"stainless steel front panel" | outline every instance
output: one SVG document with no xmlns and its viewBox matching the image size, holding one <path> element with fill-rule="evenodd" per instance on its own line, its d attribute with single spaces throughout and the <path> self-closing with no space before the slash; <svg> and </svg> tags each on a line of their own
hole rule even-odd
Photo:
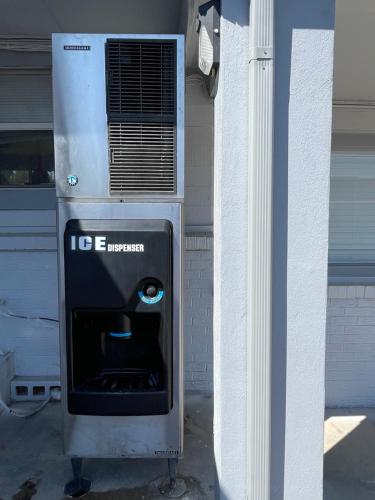
<svg viewBox="0 0 375 500">
<path fill-rule="evenodd" d="M 181 287 L 182 271 L 182 205 L 178 203 L 140 203 L 68 202 L 59 200 L 58 207 L 59 263 L 59 293 L 60 339 L 62 379 L 64 438 L 65 451 L 69 456 L 94 457 L 165 458 L 182 455 L 183 441 L 183 378 L 182 351 L 183 347 L 182 336 L 182 291 Z M 111 220 L 116 219 L 167 219 L 173 224 L 173 407 L 169 414 L 148 416 L 85 416 L 68 414 L 67 406 L 66 375 L 65 298 L 64 265 L 64 232 L 67 221 L 71 219 Z"/>
<path fill-rule="evenodd" d="M 177 100 L 176 104 L 177 116 L 176 130 L 177 166 L 177 182 L 175 194 L 161 194 L 157 196 L 149 194 L 126 195 L 126 199 L 138 198 L 147 199 L 182 199 L 184 189 L 184 39 L 182 35 L 129 35 L 107 34 L 94 35 L 88 34 L 53 34 L 53 84 L 54 106 L 55 163 L 57 196 L 61 198 L 110 198 L 109 178 L 108 136 L 106 99 L 105 43 L 108 38 L 125 39 L 156 39 L 177 40 Z M 76 175 L 79 182 L 74 186 L 70 186 L 67 182 L 68 175 Z"/>
</svg>

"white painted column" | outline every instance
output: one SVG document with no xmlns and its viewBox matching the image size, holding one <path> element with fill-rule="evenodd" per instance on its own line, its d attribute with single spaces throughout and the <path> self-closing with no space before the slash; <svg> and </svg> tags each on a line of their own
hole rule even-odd
<svg viewBox="0 0 375 500">
<path fill-rule="evenodd" d="M 272 314 L 271 469 L 270 487 L 265 483 L 269 480 L 267 422 L 262 420 L 258 437 L 256 420 L 269 416 L 266 385 L 269 342 L 264 337 L 269 330 L 266 314 L 270 293 L 261 281 L 258 288 L 246 277 L 253 275 L 259 280 L 269 279 L 267 257 L 253 241 L 267 245 L 270 226 L 261 223 L 259 208 L 262 202 L 266 215 L 271 205 L 257 190 L 257 184 L 267 196 L 267 177 L 271 183 L 269 151 L 254 148 L 255 141 L 269 134 L 269 124 L 249 85 L 249 62 L 251 58 L 260 59 L 261 46 L 250 49 L 248 18 L 250 4 L 249 0 L 222 0 L 220 87 L 215 101 L 214 280 L 214 387 L 215 391 L 214 444 L 219 490 L 217 497 L 223 500 L 317 500 L 322 499 L 325 327 L 327 270 L 330 148 L 333 48 L 334 0 L 275 0 L 275 52 L 274 101 Z M 261 293 L 263 309 L 258 308 L 259 325 L 254 316 L 257 288 Z M 254 108 L 259 114 L 257 137 L 251 132 L 257 121 L 248 117 Z M 271 64 L 268 51 L 263 63 L 258 64 L 265 75 Z M 270 18 L 269 12 L 259 16 L 260 24 Z M 254 240 L 255 223 L 263 234 Z M 259 77 L 259 89 L 268 90 L 266 83 Z M 265 393 L 261 409 L 254 406 Z M 255 355 L 262 353 L 263 364 Z"/>
<path fill-rule="evenodd" d="M 317 500 L 322 499 L 325 345 L 330 156 L 333 52 L 334 0 L 276 0 L 275 61 L 275 104 L 274 207 L 274 258 L 273 275 L 274 279 L 273 354 L 273 430 L 272 449 L 274 456 L 271 500 Z"/>
<path fill-rule="evenodd" d="M 224 500 L 246 500 L 246 411 L 247 393 L 246 374 L 247 316 L 248 302 L 247 271 L 248 267 L 247 236 L 248 122 L 248 82 L 249 60 L 248 33 L 249 0 L 222 0 L 222 18 L 220 31 L 221 55 L 218 93 L 215 100 L 215 155 L 214 178 L 214 316 L 213 330 L 214 354 L 214 446 L 219 490 L 216 498 Z"/>
</svg>

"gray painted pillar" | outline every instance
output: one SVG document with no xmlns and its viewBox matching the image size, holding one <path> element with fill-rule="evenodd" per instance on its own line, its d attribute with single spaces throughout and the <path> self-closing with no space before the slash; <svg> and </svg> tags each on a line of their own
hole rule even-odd
<svg viewBox="0 0 375 500">
<path fill-rule="evenodd" d="M 325 343 L 329 194 L 334 12 L 334 0 L 276 0 L 275 21 L 275 92 L 274 167 L 274 245 L 273 280 L 273 336 L 272 463 L 271 500 L 317 500 L 322 499 Z"/>
<path fill-rule="evenodd" d="M 249 0 L 223 0 L 220 35 L 221 47 L 221 61 L 218 93 L 215 100 L 215 155 L 214 178 L 214 232 L 215 236 L 214 265 L 214 444 L 217 473 L 220 490 L 216 498 L 228 500 L 244 500 L 246 496 L 246 394 L 247 295 L 247 218 L 248 125 L 248 82 L 249 60 L 248 32 Z"/>
</svg>

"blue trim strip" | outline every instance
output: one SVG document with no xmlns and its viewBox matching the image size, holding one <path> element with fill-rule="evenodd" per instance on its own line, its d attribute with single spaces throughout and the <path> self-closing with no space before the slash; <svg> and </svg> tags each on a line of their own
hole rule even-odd
<svg viewBox="0 0 375 500">
<path fill-rule="evenodd" d="M 132 336 L 132 332 L 131 331 L 129 332 L 122 332 L 118 333 L 114 332 L 110 332 L 109 334 L 111 337 L 120 338 L 130 338 Z"/>
</svg>

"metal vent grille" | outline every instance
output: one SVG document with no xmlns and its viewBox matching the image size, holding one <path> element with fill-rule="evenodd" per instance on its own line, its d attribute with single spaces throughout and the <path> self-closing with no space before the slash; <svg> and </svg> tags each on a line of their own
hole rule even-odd
<svg viewBox="0 0 375 500">
<path fill-rule="evenodd" d="M 119 115 L 130 117 L 136 117 L 140 115 L 146 115 L 157 116 L 164 121 L 173 121 L 175 110 L 175 41 L 144 41 L 110 40 L 107 44 L 108 98 L 108 114 L 114 118 Z"/>
<path fill-rule="evenodd" d="M 120 192 L 124 191 L 137 192 L 173 192 L 175 188 L 175 156 L 174 152 L 175 138 L 175 130 L 173 125 L 158 123 L 134 123 L 126 122 L 122 123 L 109 123 L 110 157 L 110 192 Z"/>
<path fill-rule="evenodd" d="M 107 41 L 106 55 L 107 59 L 107 105 L 110 161 L 110 190 L 113 195 L 123 192 L 138 193 L 174 193 L 176 189 L 176 46 L 175 40 L 135 40 L 113 39 Z"/>
</svg>

